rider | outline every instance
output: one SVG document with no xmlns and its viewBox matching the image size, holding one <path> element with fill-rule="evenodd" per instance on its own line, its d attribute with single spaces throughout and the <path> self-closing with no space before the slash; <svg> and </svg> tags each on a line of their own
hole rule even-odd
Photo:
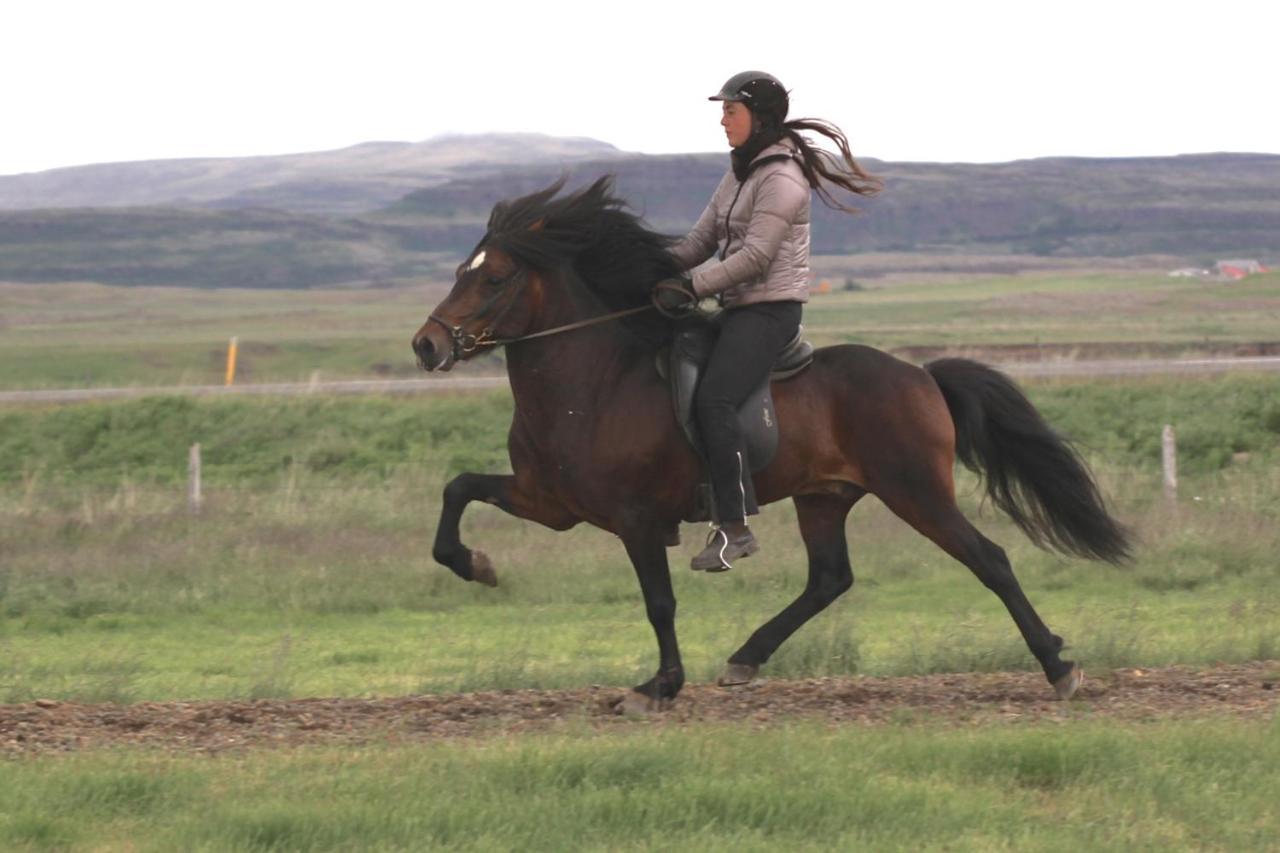
<svg viewBox="0 0 1280 853">
<path fill-rule="evenodd" d="M 797 334 L 808 293 L 811 188 L 831 207 L 853 212 L 830 195 L 822 180 L 859 195 L 873 195 L 881 185 L 854 161 L 842 130 L 829 122 L 813 119 L 786 120 L 789 104 L 788 92 L 776 77 L 760 71 L 745 71 L 730 78 L 710 100 L 722 102 L 722 124 L 731 150 L 731 165 L 691 232 L 670 250 L 686 276 L 659 282 L 654 299 L 667 313 L 689 309 L 702 298 L 715 295 L 725 309 L 719 321 L 720 333 L 695 396 L 696 419 L 707 453 L 718 526 L 691 565 L 694 570 L 723 571 L 735 560 L 760 550 L 746 522 L 751 484 L 736 414 L 749 395 L 764 381 L 777 355 Z M 841 156 L 814 147 L 800 130 L 822 133 L 838 147 Z M 717 261 L 700 267 L 715 255 Z"/>
</svg>

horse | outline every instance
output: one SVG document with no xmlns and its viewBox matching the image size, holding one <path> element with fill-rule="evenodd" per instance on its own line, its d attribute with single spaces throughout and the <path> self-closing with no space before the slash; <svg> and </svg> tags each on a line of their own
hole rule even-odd
<svg viewBox="0 0 1280 853">
<path fill-rule="evenodd" d="M 655 367 L 655 352 L 671 339 L 677 324 L 652 309 L 653 283 L 678 273 L 668 251 L 673 239 L 652 231 L 615 195 L 609 174 L 582 190 L 562 195 L 564 179 L 530 195 L 495 204 L 482 239 L 456 270 L 454 286 L 412 337 L 419 367 L 444 372 L 478 354 L 504 346 L 514 409 L 508 444 L 512 474 L 462 473 L 446 484 L 432 557 L 464 580 L 496 586 L 497 575 L 489 556 L 462 543 L 459 522 L 470 501 L 485 501 L 516 517 L 560 531 L 584 522 L 619 536 L 634 568 L 659 651 L 655 675 L 623 694 L 620 710 L 644 712 L 669 706 L 685 683 L 675 626 L 676 608 L 666 550 L 691 512 L 703 465 L 674 418 L 669 389 Z M 953 477 L 956 460 L 982 476 L 987 497 L 1039 546 L 1077 557 L 1120 563 L 1130 558 L 1130 532 L 1110 514 L 1094 478 L 1076 450 L 1050 427 L 1009 377 L 976 361 L 946 357 L 917 367 L 866 345 L 820 347 L 805 372 L 771 387 L 781 434 L 774 459 L 753 478 L 760 505 L 791 497 L 808 557 L 808 581 L 796 599 L 756 630 L 730 658 L 717 683 L 728 686 L 748 684 L 787 638 L 853 586 L 844 522 L 854 505 L 869 493 L 973 573 L 1003 603 L 1059 700 L 1070 699 L 1084 679 L 1081 667 L 1060 655 L 1065 642 L 1047 627 L 1025 596 L 1003 549 L 981 534 L 957 507 Z"/>
</svg>

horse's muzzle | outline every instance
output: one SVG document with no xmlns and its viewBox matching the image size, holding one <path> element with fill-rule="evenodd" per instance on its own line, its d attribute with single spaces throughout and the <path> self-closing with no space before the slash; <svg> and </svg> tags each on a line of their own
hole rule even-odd
<svg viewBox="0 0 1280 853">
<path fill-rule="evenodd" d="M 445 373 L 452 368 L 454 361 L 451 342 L 433 342 L 430 327 L 422 330 L 413 338 L 412 347 L 417 358 L 418 366 L 422 369 L 429 371 L 439 370 Z"/>
</svg>

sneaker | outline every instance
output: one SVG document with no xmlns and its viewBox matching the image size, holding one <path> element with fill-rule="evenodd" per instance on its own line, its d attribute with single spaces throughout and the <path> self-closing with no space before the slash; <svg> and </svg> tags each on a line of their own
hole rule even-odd
<svg viewBox="0 0 1280 853">
<path fill-rule="evenodd" d="M 756 553 L 760 546 L 749 529 L 745 528 L 740 533 L 734 534 L 727 531 L 723 528 L 715 528 L 710 535 L 705 549 L 691 560 L 691 568 L 696 571 L 721 572 L 732 568 L 732 561 Z"/>
</svg>

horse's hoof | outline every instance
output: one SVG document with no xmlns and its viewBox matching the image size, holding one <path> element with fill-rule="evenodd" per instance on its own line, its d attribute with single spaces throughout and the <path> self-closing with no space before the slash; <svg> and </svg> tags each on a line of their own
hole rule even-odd
<svg viewBox="0 0 1280 853">
<path fill-rule="evenodd" d="M 645 717 L 660 710 L 660 703 L 656 700 L 632 690 L 614 704 L 613 709 L 614 713 L 626 717 Z"/>
<path fill-rule="evenodd" d="M 472 574 L 472 580 L 490 587 L 496 587 L 498 583 L 493 565 L 484 552 L 476 550 L 471 552 Z"/>
<path fill-rule="evenodd" d="M 729 663 L 717 681 L 718 685 L 724 687 L 740 686 L 752 683 L 759 671 L 759 667 L 755 665 Z"/>
<path fill-rule="evenodd" d="M 1084 672 L 1078 665 L 1073 664 L 1070 671 L 1052 684 L 1058 699 L 1064 701 L 1070 700 L 1084 682 Z"/>
</svg>

